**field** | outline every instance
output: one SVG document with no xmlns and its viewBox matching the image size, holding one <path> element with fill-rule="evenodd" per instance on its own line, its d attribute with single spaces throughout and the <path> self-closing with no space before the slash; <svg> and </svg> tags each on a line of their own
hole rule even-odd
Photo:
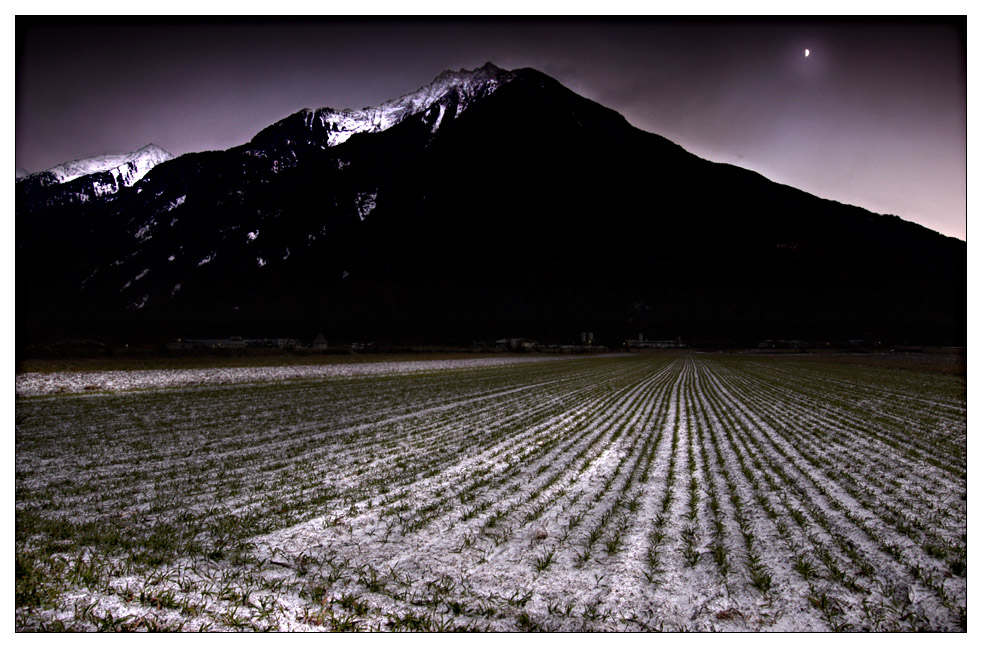
<svg viewBox="0 0 982 648">
<path fill-rule="evenodd" d="M 964 376 L 810 358 L 691 354 L 568 359 L 516 364 L 475 364 L 460 360 L 401 374 L 396 366 L 384 371 L 168 386 L 116 391 L 85 376 L 73 383 L 80 392 L 16 398 L 16 628 L 22 630 L 728 630 L 963 630 L 966 625 L 966 385 Z"/>
</svg>

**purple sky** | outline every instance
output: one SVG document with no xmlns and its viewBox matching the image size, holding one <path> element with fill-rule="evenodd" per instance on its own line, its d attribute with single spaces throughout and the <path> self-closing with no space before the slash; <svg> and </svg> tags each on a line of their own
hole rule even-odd
<svg viewBox="0 0 982 648">
<path fill-rule="evenodd" d="M 445 69 L 474 68 L 489 60 L 504 68 L 536 67 L 579 93 L 621 112 L 634 126 L 665 136 L 701 157 L 753 169 L 773 180 L 825 197 L 911 220 L 948 235 L 966 238 L 966 69 L 964 20 L 925 22 L 794 20 L 783 21 L 573 20 L 497 20 L 297 21 L 100 23 L 93 19 L 30 21 L 18 17 L 16 92 L 16 166 L 32 173 L 68 160 L 134 150 L 152 142 L 175 154 L 230 147 L 247 141 L 262 128 L 304 107 L 360 108 L 416 90 Z M 530 118 L 548 119 L 530 106 Z"/>
</svg>

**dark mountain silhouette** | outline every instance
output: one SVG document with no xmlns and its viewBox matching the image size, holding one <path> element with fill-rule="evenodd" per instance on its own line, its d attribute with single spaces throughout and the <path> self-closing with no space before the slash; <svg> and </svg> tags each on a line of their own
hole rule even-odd
<svg viewBox="0 0 982 648">
<path fill-rule="evenodd" d="M 364 111 L 303 110 L 265 129 L 247 144 L 224 151 L 189 154 L 158 164 L 133 186 L 83 201 L 60 200 L 65 185 L 17 184 L 17 332 L 20 343 L 67 336 L 167 338 L 182 335 L 311 335 L 321 329 L 332 339 L 446 342 L 519 335 L 562 341 L 590 329 L 604 342 L 645 335 L 750 342 L 766 338 L 830 339 L 873 338 L 924 343 L 964 343 L 966 334 L 966 244 L 908 222 L 813 196 L 736 167 L 704 161 L 658 135 L 637 130 L 615 112 L 577 95 L 536 70 L 504 71 L 489 65 L 472 72 L 446 72 L 415 94 Z"/>
</svg>

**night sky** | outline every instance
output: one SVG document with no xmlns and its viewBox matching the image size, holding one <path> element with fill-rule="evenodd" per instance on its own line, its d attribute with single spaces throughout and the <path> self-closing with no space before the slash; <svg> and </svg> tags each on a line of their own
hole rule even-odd
<svg viewBox="0 0 982 648">
<path fill-rule="evenodd" d="M 98 23 L 94 19 L 30 21 L 18 17 L 16 76 L 16 166 L 32 173 L 67 160 L 135 150 L 151 142 L 175 154 L 225 148 L 246 142 L 264 127 L 304 107 L 361 108 L 416 90 L 445 69 L 474 68 L 490 60 L 502 68 L 535 67 L 577 92 L 622 113 L 636 127 L 665 136 L 701 157 L 753 169 L 769 178 L 821 196 L 911 220 L 948 235 L 966 238 L 966 66 L 964 18 L 926 21 L 734 20 L 455 20 L 442 19 L 197 22 Z M 529 105 L 529 119 L 549 119 Z"/>
</svg>

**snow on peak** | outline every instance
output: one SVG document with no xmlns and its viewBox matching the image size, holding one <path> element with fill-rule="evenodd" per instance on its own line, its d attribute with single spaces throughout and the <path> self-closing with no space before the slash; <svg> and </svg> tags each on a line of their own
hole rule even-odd
<svg viewBox="0 0 982 648">
<path fill-rule="evenodd" d="M 66 162 L 47 169 L 41 173 L 50 174 L 57 183 L 65 183 L 80 177 L 107 171 L 112 172 L 115 180 L 127 186 L 131 186 L 139 180 L 153 167 L 173 157 L 170 153 L 152 143 L 133 152 L 121 154 L 100 156 Z"/>
<path fill-rule="evenodd" d="M 439 116 L 433 128 L 438 127 L 452 98 L 456 100 L 455 117 L 473 100 L 493 93 L 496 89 L 516 76 L 516 72 L 504 70 L 488 62 L 484 66 L 471 70 L 444 71 L 429 84 L 416 91 L 373 107 L 368 107 L 357 110 L 323 108 L 316 110 L 306 109 L 302 112 L 308 127 L 317 123 L 328 132 L 328 145 L 333 146 L 342 143 L 356 133 L 384 131 L 412 115 L 422 113 L 432 107 L 439 105 Z"/>
</svg>

